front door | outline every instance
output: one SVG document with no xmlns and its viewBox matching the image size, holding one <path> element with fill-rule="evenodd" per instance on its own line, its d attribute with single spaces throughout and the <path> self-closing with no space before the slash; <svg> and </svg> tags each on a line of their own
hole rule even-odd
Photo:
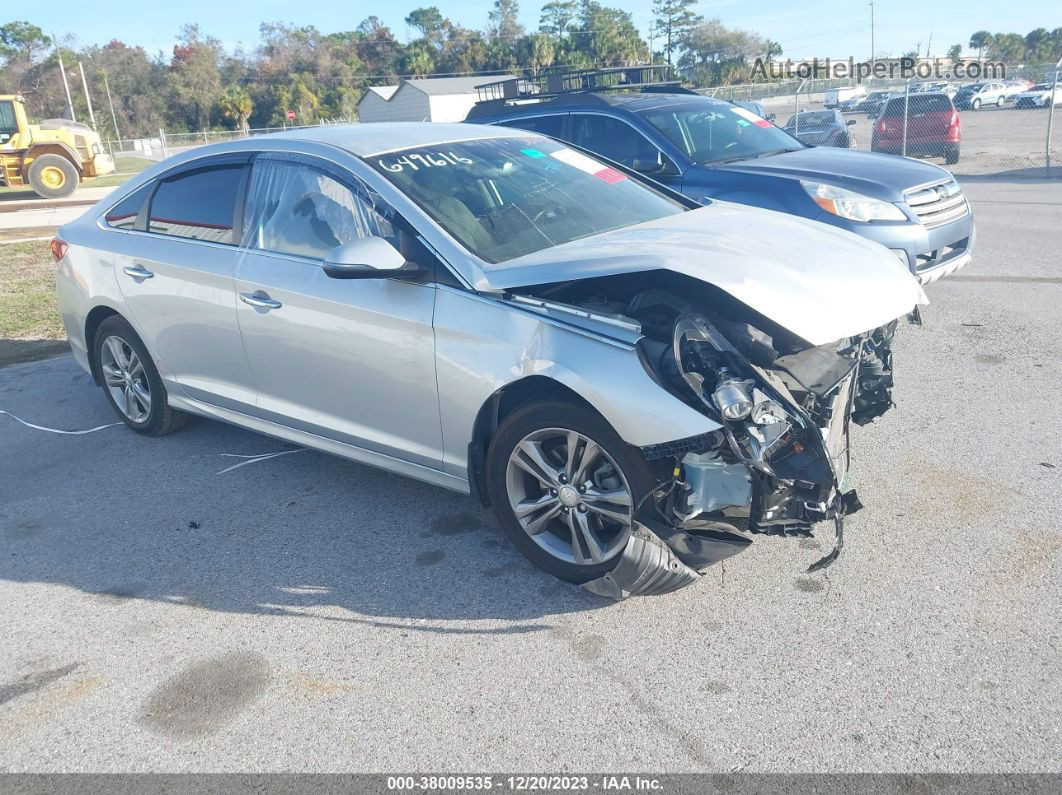
<svg viewBox="0 0 1062 795">
<path fill-rule="evenodd" d="M 237 272 L 238 319 L 246 351 L 259 390 L 257 413 L 261 418 L 421 465 L 441 469 L 441 439 L 432 322 L 436 289 L 433 285 L 387 279 L 339 280 L 328 277 L 321 267 L 324 257 L 336 246 L 369 235 L 379 235 L 399 245 L 398 220 L 359 184 L 300 160 L 283 156 L 260 156 L 253 163 L 248 197 L 245 244 Z"/>
</svg>

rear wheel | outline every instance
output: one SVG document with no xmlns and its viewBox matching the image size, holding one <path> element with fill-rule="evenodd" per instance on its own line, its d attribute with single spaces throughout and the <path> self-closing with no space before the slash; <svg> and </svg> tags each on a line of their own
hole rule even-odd
<svg viewBox="0 0 1062 795">
<path fill-rule="evenodd" d="M 28 171 L 28 178 L 31 186 L 35 193 L 45 198 L 62 198 L 71 195 L 79 185 L 80 177 L 77 169 L 71 161 L 64 157 L 54 154 L 43 154 L 33 160 Z"/>
<path fill-rule="evenodd" d="M 958 146 L 947 149 L 945 153 L 945 165 L 953 165 L 959 163 L 960 151 Z"/>
<path fill-rule="evenodd" d="M 104 320 L 97 329 L 94 342 L 94 357 L 108 402 L 125 424 L 138 433 L 151 436 L 162 436 L 184 425 L 188 416 L 169 407 L 167 393 L 160 376 L 145 346 L 128 322 L 117 315 Z"/>
<path fill-rule="evenodd" d="M 598 414 L 585 407 L 569 403 L 557 402 L 526 406 L 504 419 L 492 439 L 487 458 L 487 484 L 491 501 L 506 535 L 532 563 L 564 580 L 582 584 L 603 575 L 616 566 L 633 529 L 633 513 L 638 499 L 654 485 L 644 460 Z"/>
<path fill-rule="evenodd" d="M 1004 96 L 1000 96 L 997 100 L 996 104 L 998 108 L 999 107 L 1003 107 L 1005 103 L 1005 98 Z"/>
<path fill-rule="evenodd" d="M 971 104 L 972 109 L 976 111 L 980 109 L 981 105 L 981 101 L 979 98 L 975 98 Z"/>
</svg>

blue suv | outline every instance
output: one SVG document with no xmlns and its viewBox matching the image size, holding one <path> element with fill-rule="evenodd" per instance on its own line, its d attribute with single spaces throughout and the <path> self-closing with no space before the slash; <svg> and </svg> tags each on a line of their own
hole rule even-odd
<svg viewBox="0 0 1062 795">
<path fill-rule="evenodd" d="M 808 146 L 745 107 L 692 93 L 673 85 L 629 81 L 603 87 L 591 80 L 586 88 L 553 91 L 527 80 L 513 78 L 480 87 L 481 100 L 470 111 L 465 121 L 521 128 L 560 139 L 635 170 L 698 201 L 724 200 L 775 210 L 832 224 L 885 245 L 925 285 L 968 264 L 976 238 L 973 216 L 960 187 L 948 170 L 909 158 L 828 147 Z"/>
</svg>

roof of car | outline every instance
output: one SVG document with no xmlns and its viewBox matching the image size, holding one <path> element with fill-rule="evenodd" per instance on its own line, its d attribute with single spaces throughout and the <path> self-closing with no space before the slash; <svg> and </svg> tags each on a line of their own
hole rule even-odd
<svg viewBox="0 0 1062 795">
<path fill-rule="evenodd" d="M 344 149 L 358 156 L 365 156 L 408 148 L 487 138 L 528 136 L 526 131 L 474 124 L 418 122 L 381 122 L 377 123 L 360 123 L 320 126 L 274 133 L 262 138 L 284 138 L 324 143 Z"/>
</svg>

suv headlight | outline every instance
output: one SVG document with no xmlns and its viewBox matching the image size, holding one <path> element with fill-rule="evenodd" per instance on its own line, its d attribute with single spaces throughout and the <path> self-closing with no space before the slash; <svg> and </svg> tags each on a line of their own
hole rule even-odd
<svg viewBox="0 0 1062 795">
<path fill-rule="evenodd" d="M 906 215 L 894 204 L 823 183 L 801 180 L 800 184 L 816 204 L 829 213 L 851 220 L 865 222 L 876 220 L 899 221 L 908 220 Z"/>
</svg>

